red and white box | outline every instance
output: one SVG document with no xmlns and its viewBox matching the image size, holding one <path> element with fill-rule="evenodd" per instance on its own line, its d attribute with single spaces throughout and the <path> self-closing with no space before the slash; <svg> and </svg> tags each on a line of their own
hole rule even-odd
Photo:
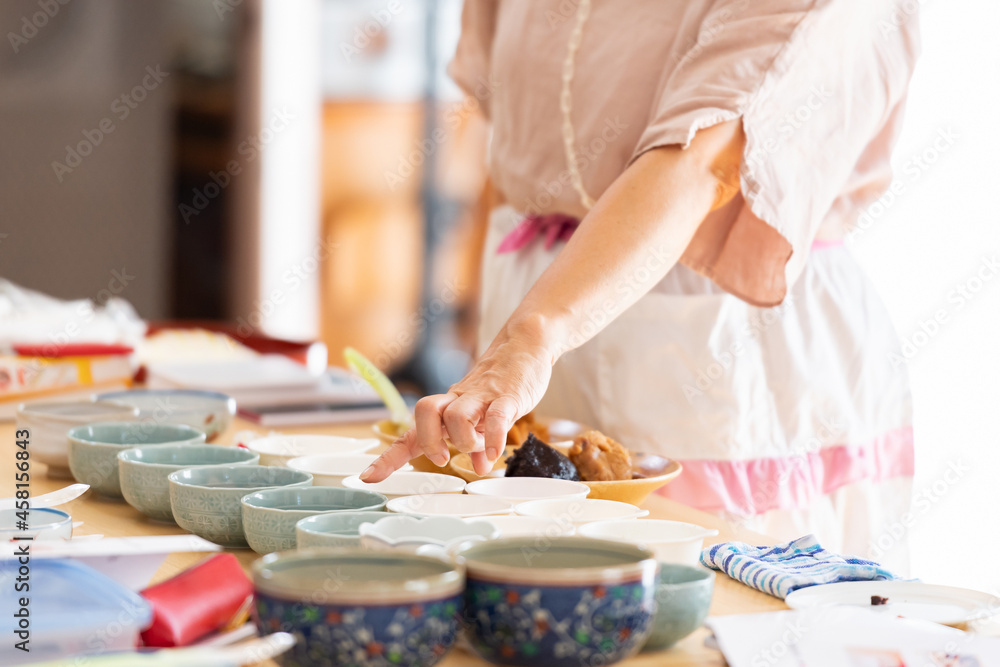
<svg viewBox="0 0 1000 667">
<path fill-rule="evenodd" d="M 132 348 L 124 345 L 86 344 L 55 345 L 50 344 L 14 345 L 9 353 L 0 355 L 0 420 L 13 420 L 18 404 L 31 401 L 82 398 L 88 398 L 95 393 L 131 387 L 134 370 L 132 364 Z"/>
</svg>

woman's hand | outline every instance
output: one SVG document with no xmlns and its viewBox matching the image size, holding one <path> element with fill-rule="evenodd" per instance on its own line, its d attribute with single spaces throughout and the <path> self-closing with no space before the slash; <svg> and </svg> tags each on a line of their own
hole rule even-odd
<svg viewBox="0 0 1000 667">
<path fill-rule="evenodd" d="M 459 451 L 470 452 L 477 474 L 486 474 L 503 450 L 507 431 L 519 417 L 531 410 L 541 398 L 550 379 L 552 366 L 560 355 L 585 343 L 659 282 L 681 257 L 707 213 L 730 200 L 739 190 L 739 168 L 745 140 L 739 118 L 700 130 L 685 150 L 677 146 L 655 148 L 638 157 L 601 196 L 566 245 L 537 280 L 500 333 L 469 374 L 446 394 L 426 397 L 416 404 L 416 428 L 405 434 L 360 477 L 367 482 L 380 481 L 421 452 L 437 465 L 447 464 L 449 456 L 446 436 Z M 639 374 L 642 369 L 626 369 Z"/>
<path fill-rule="evenodd" d="M 446 394 L 427 396 L 417 402 L 415 410 L 416 426 L 397 440 L 360 478 L 367 482 L 379 482 L 413 458 L 423 454 L 436 465 L 443 466 L 449 461 L 449 449 L 446 437 L 458 451 L 470 453 L 475 470 L 480 475 L 486 475 L 504 450 L 507 433 L 516 420 L 531 410 L 542 397 L 550 379 L 555 356 L 544 342 L 546 337 L 541 325 L 519 325 L 509 321 L 470 372 Z"/>
</svg>

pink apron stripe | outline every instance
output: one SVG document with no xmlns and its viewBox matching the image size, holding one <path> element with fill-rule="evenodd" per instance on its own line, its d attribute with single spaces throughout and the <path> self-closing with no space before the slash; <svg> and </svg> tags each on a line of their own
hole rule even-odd
<svg viewBox="0 0 1000 667">
<path fill-rule="evenodd" d="M 497 253 L 501 254 L 519 251 L 537 237 L 542 235 L 545 239 L 545 248 L 550 250 L 557 241 L 568 241 L 580 222 L 575 218 L 566 214 L 555 213 L 541 216 L 534 216 L 525 218 L 509 233 L 502 240 L 497 249 Z"/>
<path fill-rule="evenodd" d="M 835 445 L 797 456 L 743 460 L 681 460 L 684 471 L 675 481 L 660 490 L 660 494 L 687 505 L 706 511 L 724 511 L 743 516 L 754 515 L 777 509 L 786 510 L 807 509 L 817 496 L 829 494 L 846 485 L 866 479 L 881 481 L 901 477 L 913 477 L 914 468 L 913 427 L 907 426 L 890 431 L 863 445 Z"/>
<path fill-rule="evenodd" d="M 813 240 L 811 247 L 812 250 L 819 250 L 844 246 L 844 240 Z"/>
</svg>

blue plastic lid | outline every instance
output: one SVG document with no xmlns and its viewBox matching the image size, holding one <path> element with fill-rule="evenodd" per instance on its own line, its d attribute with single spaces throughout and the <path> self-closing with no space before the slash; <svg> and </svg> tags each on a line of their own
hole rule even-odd
<svg viewBox="0 0 1000 667">
<path fill-rule="evenodd" d="M 18 619 L 12 615 L 20 608 L 19 598 L 28 597 L 32 632 L 40 635 L 55 632 L 70 634 L 78 631 L 118 624 L 123 628 L 132 627 L 142 631 L 152 622 L 152 609 L 144 598 L 93 569 L 76 561 L 65 559 L 31 558 L 29 565 L 28 591 L 15 591 L 20 564 L 16 559 L 0 561 L 0 606 L 8 612 L 1 615 L 0 632 L 11 638 Z"/>
</svg>

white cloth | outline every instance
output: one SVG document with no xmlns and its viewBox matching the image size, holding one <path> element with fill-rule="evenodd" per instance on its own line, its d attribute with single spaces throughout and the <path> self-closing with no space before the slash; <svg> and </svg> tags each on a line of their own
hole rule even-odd
<svg viewBox="0 0 1000 667">
<path fill-rule="evenodd" d="M 128 301 L 112 295 L 110 289 L 96 296 L 104 301 L 99 305 L 88 299 L 63 300 L 23 287 L 0 277 L 0 350 L 17 344 L 60 345 L 80 343 L 123 344 L 135 347 L 143 340 L 147 326 Z M 112 287 L 125 284 L 112 282 Z"/>
<path fill-rule="evenodd" d="M 904 533 L 888 532 L 909 508 L 913 465 L 911 404 L 906 366 L 893 367 L 888 354 L 898 352 L 899 342 L 881 302 L 845 247 L 836 245 L 814 249 L 804 271 L 781 306 L 761 309 L 747 304 L 680 264 L 666 278 L 589 342 L 564 356 L 555 366 L 550 387 L 538 407 L 540 413 L 575 420 L 603 431 L 634 450 L 652 452 L 681 461 L 686 470 L 663 494 L 784 541 L 814 533 L 831 550 L 878 561 L 904 574 L 908 571 Z M 509 206 L 494 210 L 485 247 L 479 346 L 484 349 L 564 244 L 546 250 L 539 238 L 517 253 L 498 255 L 495 249 L 520 218 Z"/>
</svg>

